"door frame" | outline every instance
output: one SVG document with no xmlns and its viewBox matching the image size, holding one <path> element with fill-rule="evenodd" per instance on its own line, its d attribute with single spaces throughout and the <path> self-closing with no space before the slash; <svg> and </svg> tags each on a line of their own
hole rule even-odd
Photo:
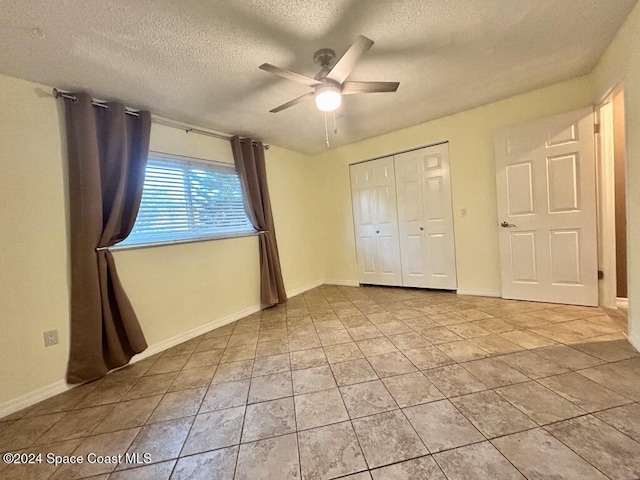
<svg viewBox="0 0 640 480">
<path fill-rule="evenodd" d="M 621 81 L 600 97 L 595 109 L 597 121 L 599 127 L 595 137 L 596 145 L 597 181 L 598 270 L 603 273 L 599 281 L 599 305 L 608 308 L 618 308 L 617 287 L 616 244 L 615 174 L 613 97 L 620 93 L 624 96 L 624 85 Z M 625 185 L 625 190 L 629 187 Z"/>
</svg>

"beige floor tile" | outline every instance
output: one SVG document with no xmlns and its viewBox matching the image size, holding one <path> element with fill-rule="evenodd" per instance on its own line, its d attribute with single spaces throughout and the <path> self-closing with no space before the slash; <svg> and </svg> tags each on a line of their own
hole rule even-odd
<svg viewBox="0 0 640 480">
<path fill-rule="evenodd" d="M 416 433 L 407 419 L 400 410 L 390 412 L 382 413 L 354 420 L 352 423 L 370 469 L 429 454 L 427 449 Z"/>
<path fill-rule="evenodd" d="M 202 387 L 197 389 L 182 390 L 175 392 L 165 394 L 149 419 L 147 423 L 156 423 L 178 418 L 193 416 L 197 413 L 207 390 L 206 388 Z"/>
<path fill-rule="evenodd" d="M 161 358 L 155 362 L 153 366 L 147 371 L 146 375 L 155 375 L 180 371 L 185 365 L 189 359 L 190 355 L 179 355 L 165 358 Z"/>
<path fill-rule="evenodd" d="M 432 328 L 428 328 L 420 331 L 420 334 L 433 344 L 438 344 L 458 341 L 462 339 L 450 330 L 445 327 L 436 327 Z"/>
<path fill-rule="evenodd" d="M 553 345 L 555 346 L 546 347 L 535 350 L 535 353 L 542 356 L 551 361 L 569 370 L 578 370 L 587 368 L 602 364 L 603 360 L 597 358 L 570 347 L 565 345 Z"/>
<path fill-rule="evenodd" d="M 224 349 L 217 349 L 200 352 L 197 352 L 190 356 L 183 369 L 196 369 L 207 368 L 215 370 L 216 365 L 218 365 L 224 353 Z"/>
<path fill-rule="evenodd" d="M 462 338 L 467 339 L 479 337 L 492 334 L 491 332 L 474 323 L 465 323 L 461 324 L 451 325 L 447 327 L 451 331 Z"/>
<path fill-rule="evenodd" d="M 400 352 L 391 353 L 370 357 L 368 360 L 375 371 L 380 378 L 417 371 L 414 365 Z"/>
<path fill-rule="evenodd" d="M 349 326 L 346 321 L 343 321 L 347 327 L 347 331 L 354 341 L 364 340 L 374 338 L 381 337 L 384 335 L 373 325 L 369 325 L 353 327 Z"/>
<path fill-rule="evenodd" d="M 391 342 L 395 345 L 395 347 L 401 350 L 405 350 L 424 347 L 431 345 L 431 343 L 423 337 L 423 336 L 416 332 L 402 333 L 404 334 L 393 335 L 388 337 Z"/>
<path fill-rule="evenodd" d="M 556 393 L 580 407 L 588 412 L 592 412 L 630 403 L 630 400 L 575 372 L 571 372 L 561 375 L 549 377 L 537 380 L 542 384 Z"/>
<path fill-rule="evenodd" d="M 589 338 L 587 342 L 572 344 L 571 347 L 608 362 L 614 362 L 637 357 L 640 355 L 629 342 L 626 338 L 615 338 L 619 336 L 617 335 L 609 335 L 602 337 Z"/>
<path fill-rule="evenodd" d="M 513 331 L 504 332 L 499 334 L 504 338 L 526 349 L 531 349 L 544 347 L 554 345 L 556 342 L 548 338 L 528 330 L 511 330 Z"/>
<path fill-rule="evenodd" d="M 244 361 L 228 363 L 219 365 L 212 379 L 212 385 L 222 383 L 237 381 L 247 379 L 251 377 L 254 360 L 248 360 Z"/>
<path fill-rule="evenodd" d="M 326 357 L 330 364 L 363 358 L 363 354 L 354 341 L 350 343 L 346 343 L 324 347 Z"/>
<path fill-rule="evenodd" d="M 441 350 L 454 360 L 460 363 L 485 358 L 490 356 L 490 354 L 469 340 L 461 340 L 437 345 L 440 350 Z"/>
<path fill-rule="evenodd" d="M 172 372 L 172 373 L 149 376 L 140 378 L 137 382 L 127 393 L 121 401 L 125 401 L 144 397 L 153 396 L 166 393 L 173 383 L 179 374 L 179 372 Z"/>
<path fill-rule="evenodd" d="M 249 379 L 239 381 L 216 384 L 211 385 L 205 395 L 199 410 L 200 413 L 208 412 L 218 410 L 245 405 L 247 402 L 250 383 Z"/>
<path fill-rule="evenodd" d="M 399 351 L 395 346 L 389 339 L 382 337 L 372 339 L 362 340 L 355 343 L 365 357 L 366 357 Z"/>
<path fill-rule="evenodd" d="M 291 434 L 241 445 L 240 449 L 235 480 L 287 480 L 300 479 L 300 470 L 297 439 L 295 434 Z"/>
<path fill-rule="evenodd" d="M 115 405 L 107 405 L 76 410 L 67 413 L 51 428 L 37 440 L 37 444 L 43 444 L 69 440 L 76 438 L 89 436 L 93 430 L 113 409 Z M 34 417 L 38 419 L 43 417 Z M 53 416 L 51 420 L 56 419 Z"/>
<path fill-rule="evenodd" d="M 301 370 L 299 370 L 292 372 L 293 386 L 293 390 L 296 395 L 303 394 L 337 387 L 330 366 L 319 366 Z"/>
<path fill-rule="evenodd" d="M 240 443 L 242 429 L 245 410 L 244 406 L 201 414 L 196 417 L 185 441 L 181 452 L 181 456 L 189 455 L 231 446 L 236 445 Z"/>
<path fill-rule="evenodd" d="M 212 379 L 216 369 L 215 367 L 210 367 L 187 369 L 185 365 L 185 369 L 180 372 L 169 389 L 171 392 L 180 390 L 197 388 L 202 387 L 208 387 Z"/>
<path fill-rule="evenodd" d="M 7 464 L 3 462 L 0 463 L 0 478 L 11 480 L 48 480 L 60 466 L 46 461 L 46 454 L 52 454 L 58 456 L 70 456 L 83 439 L 77 439 L 68 441 L 28 448 L 21 448 L 19 452 L 23 453 L 36 455 L 40 454 L 42 457 L 42 463 L 17 463 Z"/>
<path fill-rule="evenodd" d="M 611 390 L 635 401 L 640 400 L 640 374 L 636 374 L 623 366 L 622 362 L 618 363 L 613 363 L 594 367 L 579 371 L 578 373 L 602 385 Z"/>
<path fill-rule="evenodd" d="M 465 363 L 463 366 L 481 381 L 490 388 L 494 388 L 513 384 L 530 380 L 527 376 L 499 360 L 494 358 L 489 358 Z"/>
<path fill-rule="evenodd" d="M 414 349 L 404 350 L 402 352 L 418 369 L 422 370 L 439 367 L 455 363 L 454 360 L 447 355 L 436 346 L 428 346 Z"/>
<path fill-rule="evenodd" d="M 419 480 L 423 479 L 432 480 L 446 480 L 446 478 L 432 457 L 427 456 L 422 457 L 387 466 L 372 470 L 371 473 L 373 480 L 401 480 L 414 479 Z"/>
<path fill-rule="evenodd" d="M 334 478 L 366 470 L 367 466 L 356 435 L 350 422 L 335 424 L 303 431 L 298 433 L 302 478 L 306 480 L 317 480 Z"/>
<path fill-rule="evenodd" d="M 188 355 L 193 354 L 202 339 L 200 338 L 196 338 L 191 340 L 184 342 L 173 347 L 167 349 L 161 353 L 161 358 L 180 355 Z"/>
<path fill-rule="evenodd" d="M 565 421 L 546 427 L 547 431 L 611 478 L 632 480 L 640 477 L 640 444 L 595 417 L 590 415 Z"/>
<path fill-rule="evenodd" d="M 572 403 L 536 382 L 527 382 L 496 389 L 495 392 L 504 398 L 528 416 L 539 424 L 542 425 L 567 419 L 585 414 L 586 412 Z"/>
<path fill-rule="evenodd" d="M 391 313 L 387 311 L 382 312 L 367 314 L 366 317 L 374 324 L 382 324 L 396 321 L 396 319 Z"/>
<path fill-rule="evenodd" d="M 169 460 L 161 463 L 146 465 L 126 470 L 123 470 L 112 473 L 108 478 L 110 480 L 145 480 L 149 479 L 158 480 L 169 480 L 176 461 L 174 460 Z"/>
<path fill-rule="evenodd" d="M 247 360 L 255 358 L 256 354 L 256 346 L 250 345 L 239 345 L 241 346 L 227 347 L 225 350 L 220 360 L 221 364 L 240 361 Z"/>
<path fill-rule="evenodd" d="M 560 478 L 564 480 L 606 480 L 605 476 L 567 447 L 542 429 L 536 429 L 495 439 L 491 443 L 521 472 L 529 479 L 545 479 Z"/>
<path fill-rule="evenodd" d="M 523 350 L 524 348 L 496 334 L 490 334 L 490 335 L 474 338 L 470 340 L 473 343 L 493 356 L 507 354 Z"/>
<path fill-rule="evenodd" d="M 323 348 L 314 348 L 316 349 L 303 350 L 290 353 L 290 362 L 292 370 L 298 370 L 317 366 L 326 365 L 328 362 Z"/>
<path fill-rule="evenodd" d="M 430 403 L 402 409 L 407 417 L 431 453 L 442 451 L 481 441 L 485 438 L 465 417 L 455 406 L 446 400 Z"/>
<path fill-rule="evenodd" d="M 242 434 L 242 443 L 245 443 L 295 432 L 296 430 L 296 420 L 294 410 L 294 405 L 292 397 L 263 402 L 247 406 Z"/>
<path fill-rule="evenodd" d="M 275 355 L 289 352 L 289 344 L 287 339 L 279 339 L 281 340 L 276 340 L 262 343 L 258 343 L 256 350 L 256 357 L 259 358 L 259 357 Z"/>
<path fill-rule="evenodd" d="M 442 399 L 444 396 L 421 372 L 417 372 L 385 378 L 382 381 L 397 403 L 402 408 Z"/>
<path fill-rule="evenodd" d="M 338 330 L 327 332 L 323 332 L 318 334 L 322 345 L 326 347 L 343 343 L 349 343 L 353 341 L 353 340 L 346 329 L 344 330 Z"/>
<path fill-rule="evenodd" d="M 248 398 L 248 403 L 253 403 L 277 399 L 293 395 L 292 384 L 292 377 L 291 372 L 285 372 L 252 378 Z"/>
<path fill-rule="evenodd" d="M 68 417 L 66 413 L 57 413 L 35 417 L 29 417 L 18 420 L 0 431 L 0 449 L 2 452 L 13 451 L 30 446 L 40 438 L 61 420 Z M 67 440 L 66 436 L 70 436 L 68 439 L 79 437 L 83 435 L 70 435 L 74 432 L 73 428 L 69 429 L 69 426 L 65 425 L 58 428 L 55 434 L 37 443 L 50 443 L 63 440 Z M 69 417 L 74 421 L 78 422 L 77 429 L 81 431 L 84 420 L 87 416 L 83 414 L 81 417 L 75 416 Z M 97 407 L 103 409 L 96 415 L 101 419 L 100 415 L 109 413 L 102 407 Z M 90 423 L 95 417 L 92 413 L 89 421 Z M 83 430 L 87 430 L 90 432 L 91 425 Z M 89 434 L 88 431 L 85 436 Z"/>
<path fill-rule="evenodd" d="M 410 332 L 412 331 L 404 322 L 396 320 L 396 321 L 389 322 L 375 325 L 382 334 L 387 336 Z"/>
<path fill-rule="evenodd" d="M 506 435 L 535 427 L 537 424 L 508 402 L 492 391 L 475 393 L 452 399 L 451 402 L 488 438 Z"/>
<path fill-rule="evenodd" d="M 640 443 L 640 404 L 635 403 L 633 404 L 627 405 L 600 412 L 594 414 L 596 417 L 617 429 Z"/>
<path fill-rule="evenodd" d="M 533 379 L 535 379 L 566 373 L 567 369 L 537 354 L 537 351 L 527 351 L 510 354 L 499 357 L 499 361 L 504 363 Z"/>
<path fill-rule="evenodd" d="M 423 372 L 426 376 L 446 397 L 450 397 L 468 394 L 488 389 L 486 385 L 470 372 L 461 365 L 457 364 L 429 370 Z"/>
<path fill-rule="evenodd" d="M 277 355 L 263 357 L 255 359 L 252 374 L 253 377 L 258 376 L 287 372 L 291 369 L 291 367 L 288 353 L 285 353 Z"/>
<path fill-rule="evenodd" d="M 399 407 L 380 380 L 370 381 L 349 386 L 341 387 L 340 391 L 345 404 L 351 418 L 357 418 L 396 409 Z"/>
<path fill-rule="evenodd" d="M 489 442 L 483 442 L 436 454 L 434 456 L 440 466 L 450 480 L 525 480 L 521 473 Z"/>
<path fill-rule="evenodd" d="M 201 341 L 196 348 L 194 352 L 200 352 L 216 350 L 222 349 L 226 348 L 229 341 L 229 337 L 219 337 L 217 338 L 206 338 Z"/>
<path fill-rule="evenodd" d="M 89 437 L 83 440 L 73 453 L 74 456 L 82 456 L 85 460 L 89 454 L 92 453 L 108 457 L 125 453 L 132 443 L 140 431 L 139 427 L 134 429 L 125 430 Z M 51 478 L 55 480 L 68 480 L 87 477 L 112 472 L 116 467 L 116 463 L 91 463 L 86 461 L 81 464 L 67 464 L 60 467 Z"/>
<path fill-rule="evenodd" d="M 331 368 L 337 384 L 339 386 L 349 385 L 378 379 L 377 375 L 369 363 L 366 359 L 359 359 L 350 361 L 332 364 Z"/>
<path fill-rule="evenodd" d="M 93 435 L 138 427 L 145 424 L 154 410 L 160 402 L 162 395 L 142 398 L 118 403 L 113 409 L 93 431 Z"/>
<path fill-rule="evenodd" d="M 308 429 L 345 421 L 349 419 L 340 391 L 336 388 L 327 390 L 323 390 L 311 393 L 295 396 L 295 412 L 298 431 Z"/>
<path fill-rule="evenodd" d="M 319 336 L 315 332 L 314 334 L 299 336 L 289 337 L 289 351 L 293 352 L 294 351 L 304 350 L 321 347 Z"/>
<path fill-rule="evenodd" d="M 38 416 L 72 410 L 98 386 L 99 382 L 95 381 L 87 384 L 77 386 L 67 391 L 45 400 L 35 405 L 10 416 L 15 419 L 19 419 L 25 416 Z M 6 417 L 2 420 L 8 420 L 10 417 Z"/>
<path fill-rule="evenodd" d="M 474 323 L 485 329 L 489 331 L 497 334 L 506 332 L 513 331 L 516 327 L 506 322 L 502 319 L 498 318 L 491 318 L 483 320 L 475 321 Z"/>
<path fill-rule="evenodd" d="M 234 473 L 238 451 L 236 446 L 199 454 L 180 458 L 177 462 L 171 478 L 171 480 L 208 480 L 212 479 L 221 480 L 233 480 Z"/>
</svg>

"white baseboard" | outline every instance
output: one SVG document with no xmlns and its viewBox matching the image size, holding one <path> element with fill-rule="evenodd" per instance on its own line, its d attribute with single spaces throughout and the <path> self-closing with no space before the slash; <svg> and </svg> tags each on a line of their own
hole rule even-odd
<svg viewBox="0 0 640 480">
<path fill-rule="evenodd" d="M 628 298 L 623 298 L 619 297 L 617 298 L 616 299 L 616 307 L 619 308 L 628 308 Z"/>
<path fill-rule="evenodd" d="M 496 297 L 500 298 L 502 294 L 500 291 L 488 290 L 461 289 L 460 289 L 457 289 L 457 294 L 462 295 L 480 296 L 491 297 Z"/>
<path fill-rule="evenodd" d="M 261 310 L 261 305 L 254 305 L 228 315 L 175 336 L 149 346 L 146 350 L 137 355 L 132 358 L 130 363 L 135 363 L 150 357 L 172 347 L 215 329 L 245 317 Z M 51 384 L 28 393 L 16 398 L 0 404 L 0 418 L 4 417 L 61 393 L 78 385 L 68 385 L 64 380 L 60 380 Z M 324 284 L 322 280 L 287 292 L 288 297 L 293 297 Z"/>
<path fill-rule="evenodd" d="M 68 385 L 65 380 L 58 381 L 13 399 L 0 404 L 0 418 L 4 417 L 23 409 L 73 388 L 76 385 Z"/>
<path fill-rule="evenodd" d="M 361 284 L 357 281 L 341 280 L 325 280 L 323 283 L 327 285 L 346 286 L 355 287 L 359 287 L 360 285 Z"/>
<path fill-rule="evenodd" d="M 302 287 L 287 291 L 287 297 L 290 298 L 301 294 L 312 289 L 320 286 L 324 284 L 325 282 L 321 280 L 317 281 Z"/>
</svg>

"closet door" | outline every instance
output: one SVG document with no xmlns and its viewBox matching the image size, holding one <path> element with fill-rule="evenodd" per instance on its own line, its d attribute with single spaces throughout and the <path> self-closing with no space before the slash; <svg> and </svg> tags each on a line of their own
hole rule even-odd
<svg viewBox="0 0 640 480">
<path fill-rule="evenodd" d="M 364 284 L 393 285 L 398 286 L 402 285 L 402 278 L 399 243 L 393 157 L 388 157 L 351 166 L 352 199 L 358 263 L 359 281 Z"/>
<path fill-rule="evenodd" d="M 399 228 L 403 279 L 403 286 L 430 288 L 457 289 L 453 220 L 448 151 L 448 144 L 444 143 L 394 156 L 398 199 Z"/>
</svg>

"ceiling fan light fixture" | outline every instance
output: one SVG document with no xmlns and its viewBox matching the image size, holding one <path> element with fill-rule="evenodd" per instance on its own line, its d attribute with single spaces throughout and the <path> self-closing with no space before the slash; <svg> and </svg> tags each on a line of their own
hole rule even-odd
<svg viewBox="0 0 640 480">
<path fill-rule="evenodd" d="M 316 105 L 319 110 L 326 112 L 334 111 L 340 107 L 342 98 L 341 93 L 339 88 L 333 85 L 324 85 L 316 89 L 315 98 Z"/>
</svg>

